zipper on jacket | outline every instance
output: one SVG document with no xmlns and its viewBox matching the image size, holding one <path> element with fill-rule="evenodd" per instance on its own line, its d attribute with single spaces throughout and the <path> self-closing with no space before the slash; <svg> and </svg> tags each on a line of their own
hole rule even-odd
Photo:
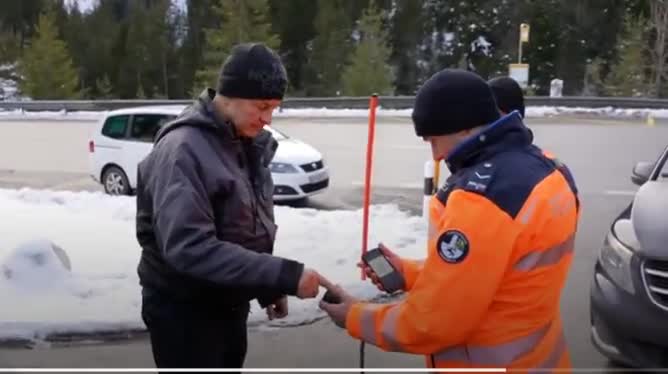
<svg viewBox="0 0 668 374">
<path fill-rule="evenodd" d="M 255 188 L 252 176 L 252 172 L 249 158 L 244 144 L 240 142 L 240 148 L 237 155 L 238 155 L 240 167 L 242 171 L 244 181 L 247 187 L 249 187 L 251 193 L 249 195 L 252 213 L 253 226 L 252 227 L 254 234 L 257 234 L 257 205 L 255 193 Z"/>
</svg>

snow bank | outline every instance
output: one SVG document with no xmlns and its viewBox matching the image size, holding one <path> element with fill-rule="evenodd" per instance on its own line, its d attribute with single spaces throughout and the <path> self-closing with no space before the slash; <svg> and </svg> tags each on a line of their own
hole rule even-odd
<svg viewBox="0 0 668 374">
<path fill-rule="evenodd" d="M 650 115 L 656 118 L 668 118 L 668 109 L 622 109 L 609 107 L 603 108 L 531 106 L 526 108 L 526 118 L 539 118 L 566 115 L 589 115 L 625 119 L 643 119 Z M 40 120 L 70 120 L 93 121 L 101 118 L 108 112 L 104 111 L 77 111 L 73 112 L 57 111 L 26 112 L 19 110 L 12 110 L 4 111 L 0 110 L 0 119 L 11 120 L 33 119 Z M 369 114 L 368 109 L 341 109 L 311 108 L 287 109 L 278 110 L 274 113 L 275 117 L 331 118 L 367 118 Z M 390 109 L 378 108 L 376 117 L 410 118 L 413 109 Z"/>
<path fill-rule="evenodd" d="M 27 119 L 44 120 L 87 121 L 95 121 L 101 119 L 108 112 L 104 111 L 84 111 L 68 112 L 64 110 L 58 111 L 24 111 L 16 109 L 18 110 L 0 110 L 0 120 L 23 120 Z"/>
<path fill-rule="evenodd" d="M 16 190 L 0 189 L 0 270 L 0 299 L 4 301 L 0 313 L 0 339 L 39 339 L 54 333 L 80 333 L 144 328 L 140 315 L 140 291 L 136 271 L 140 250 L 134 235 L 135 199 L 130 197 L 114 197 L 92 192 L 57 192 L 26 189 Z M 276 255 L 297 259 L 316 269 L 334 282 L 339 283 L 358 297 L 369 298 L 379 294 L 369 282 L 362 282 L 356 265 L 361 239 L 362 211 L 321 211 L 278 206 L 275 211 L 279 228 L 276 246 Z M 382 241 L 402 255 L 410 257 L 423 257 L 425 242 L 425 224 L 421 217 L 411 216 L 392 205 L 373 206 L 370 212 L 370 245 Z M 317 299 L 305 300 L 290 298 L 290 315 L 287 319 L 269 322 L 263 310 L 254 301 L 249 323 L 258 327 L 296 325 L 310 322 L 323 316 L 317 305 Z M 54 251 L 54 246 L 62 248 L 67 258 Z"/>
<path fill-rule="evenodd" d="M 563 115 L 593 115 L 614 118 L 643 119 L 650 115 L 656 118 L 668 118 L 668 110 L 664 109 L 625 109 L 609 107 L 599 108 L 571 107 L 557 107 L 541 106 L 531 107 L 526 107 L 526 114 L 527 118 L 532 118 L 549 117 Z"/>
</svg>

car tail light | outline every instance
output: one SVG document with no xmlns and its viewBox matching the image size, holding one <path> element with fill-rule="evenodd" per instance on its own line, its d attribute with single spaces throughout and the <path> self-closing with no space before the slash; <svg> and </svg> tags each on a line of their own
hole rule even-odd
<svg viewBox="0 0 668 374">
<path fill-rule="evenodd" d="M 94 153 L 95 149 L 94 141 L 92 140 L 90 140 L 89 143 L 89 151 L 90 153 Z"/>
</svg>

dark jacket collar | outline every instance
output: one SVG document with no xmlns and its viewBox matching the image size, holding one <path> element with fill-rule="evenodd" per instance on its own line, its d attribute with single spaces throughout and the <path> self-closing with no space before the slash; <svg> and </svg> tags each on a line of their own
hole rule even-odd
<svg viewBox="0 0 668 374">
<path fill-rule="evenodd" d="M 491 124 L 482 131 L 460 143 L 445 159 L 446 164 L 453 174 L 462 169 L 487 159 L 500 152 L 515 148 L 523 148 L 532 144 L 533 140 L 533 134 L 530 129 L 525 126 L 518 111 L 514 111 Z"/>
<path fill-rule="evenodd" d="M 220 137 L 227 142 L 237 143 L 254 148 L 258 154 L 262 155 L 263 163 L 267 165 L 274 157 L 278 144 L 269 131 L 263 130 L 253 140 L 243 141 L 236 133 L 235 128 L 230 120 L 214 115 L 213 106 L 213 100 L 215 93 L 214 89 L 206 88 L 190 107 L 185 108 L 183 112 L 174 120 L 162 127 L 156 136 L 155 142 L 157 142 L 173 129 L 184 125 L 205 128 L 212 130 Z"/>
</svg>

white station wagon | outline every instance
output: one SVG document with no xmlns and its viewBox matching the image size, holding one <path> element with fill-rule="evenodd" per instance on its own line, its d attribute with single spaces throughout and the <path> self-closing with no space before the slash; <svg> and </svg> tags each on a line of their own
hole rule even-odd
<svg viewBox="0 0 668 374">
<path fill-rule="evenodd" d="M 109 112 L 96 124 L 89 141 L 89 157 L 90 173 L 93 179 L 103 185 L 105 192 L 111 195 L 132 195 L 136 187 L 137 164 L 152 150 L 154 136 L 162 125 L 177 117 L 184 107 L 180 106 L 148 106 L 114 110 Z M 274 194 L 274 201 L 295 200 L 302 199 L 325 191 L 329 184 L 329 172 L 324 163 L 321 153 L 306 143 L 290 137 L 266 125 L 267 130 L 271 132 L 280 145 L 270 166 L 275 187 Z"/>
</svg>

